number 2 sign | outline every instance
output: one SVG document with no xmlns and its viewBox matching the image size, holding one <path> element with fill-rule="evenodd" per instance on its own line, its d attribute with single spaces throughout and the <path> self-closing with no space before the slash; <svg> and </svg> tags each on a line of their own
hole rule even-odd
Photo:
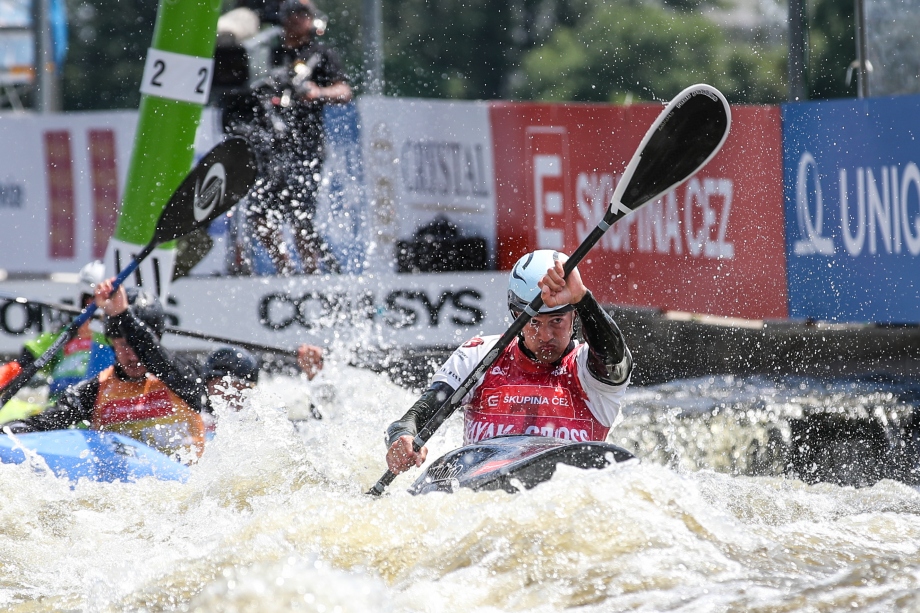
<svg viewBox="0 0 920 613">
<path fill-rule="evenodd" d="M 142 94 L 204 105 L 208 99 L 213 67 L 213 59 L 180 54 L 149 48 L 140 90 Z"/>
</svg>

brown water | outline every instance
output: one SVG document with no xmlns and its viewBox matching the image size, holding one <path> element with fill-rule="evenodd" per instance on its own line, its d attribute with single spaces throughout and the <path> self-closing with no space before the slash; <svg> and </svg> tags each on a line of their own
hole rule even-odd
<svg viewBox="0 0 920 613">
<path fill-rule="evenodd" d="M 905 393 L 874 384 L 715 378 L 631 391 L 629 415 L 609 439 L 634 450 L 644 459 L 595 472 L 562 467 L 552 481 L 519 494 L 463 492 L 412 497 L 403 491 L 417 474 L 401 476 L 381 500 L 362 494 L 384 470 L 382 429 L 411 403 L 415 395 L 363 370 L 329 368 L 318 384 L 282 377 L 266 380 L 243 413 L 222 413 L 218 433 L 188 483 L 71 484 L 22 466 L 0 465 L 0 608 L 11 611 L 286 611 L 336 612 L 573 611 L 920 611 L 920 491 L 891 479 L 860 489 L 804 482 L 782 474 L 782 462 L 749 461 L 752 442 L 783 434 L 789 419 L 813 408 L 900 416 L 913 406 Z M 460 444 L 461 426 L 455 416 L 432 439 L 431 459 Z M 325 420 L 292 423 L 278 406 L 287 406 L 292 417 L 306 416 L 310 396 L 324 411 Z"/>
</svg>

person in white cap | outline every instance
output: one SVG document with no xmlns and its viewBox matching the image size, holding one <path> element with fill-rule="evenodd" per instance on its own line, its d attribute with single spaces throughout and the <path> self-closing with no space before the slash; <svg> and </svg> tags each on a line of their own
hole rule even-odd
<svg viewBox="0 0 920 613">
<path fill-rule="evenodd" d="M 521 314 L 537 295 L 542 295 L 544 305 L 495 361 L 462 401 L 464 413 L 464 444 L 510 434 L 547 436 L 574 441 L 603 441 L 611 428 L 619 422 L 622 401 L 633 367 L 632 357 L 621 332 L 611 317 L 599 305 L 583 283 L 576 267 L 566 279 L 563 275 L 564 254 L 550 250 L 539 250 L 519 258 L 509 276 L 508 307 L 515 318 Z M 390 425 L 387 432 L 387 465 L 395 475 L 423 463 L 427 454 L 427 447 L 415 452 L 412 442 L 418 431 L 435 413 L 493 348 L 501 336 L 473 337 L 454 352 L 435 374 L 429 387 L 402 418 Z M 585 342 L 576 341 L 576 315 Z"/>
</svg>

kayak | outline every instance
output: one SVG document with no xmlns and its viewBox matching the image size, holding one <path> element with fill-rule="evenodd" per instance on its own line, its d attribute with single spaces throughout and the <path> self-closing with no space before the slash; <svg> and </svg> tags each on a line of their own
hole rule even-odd
<svg viewBox="0 0 920 613">
<path fill-rule="evenodd" d="M 528 489 L 548 480 L 554 475 L 558 463 L 583 468 L 601 469 L 613 464 L 635 459 L 634 455 L 619 446 L 602 442 L 577 442 L 549 437 L 521 435 L 505 435 L 486 440 L 451 451 L 431 464 L 409 489 L 410 493 L 415 495 L 433 492 L 452 492 L 461 486 L 475 491 L 502 490 L 512 493 L 519 491 L 521 487 Z"/>
<path fill-rule="evenodd" d="M 69 429 L 13 435 L 0 435 L 0 462 L 20 464 L 27 461 L 37 470 L 44 470 L 40 458 L 55 475 L 75 481 L 83 478 L 103 482 L 130 482 L 145 477 L 154 477 L 158 479 L 184 481 L 188 478 L 189 468 L 141 442 L 115 433 L 86 430 Z"/>
</svg>

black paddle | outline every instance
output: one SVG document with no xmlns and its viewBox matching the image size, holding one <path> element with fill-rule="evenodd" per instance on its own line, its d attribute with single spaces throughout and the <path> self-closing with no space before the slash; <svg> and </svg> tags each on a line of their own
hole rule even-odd
<svg viewBox="0 0 920 613">
<path fill-rule="evenodd" d="M 222 142 L 214 148 L 192 169 L 170 198 L 160 216 L 152 239 L 117 276 L 114 282 L 113 292 L 133 273 L 138 266 L 159 244 L 177 239 L 212 221 L 227 211 L 248 193 L 255 181 L 257 170 L 254 154 L 246 141 L 239 138 L 232 138 Z M 4 405 L 42 368 L 46 365 L 65 344 L 71 340 L 80 326 L 93 317 L 97 307 L 95 303 L 90 303 L 62 332 L 55 342 L 32 363 L 27 366 L 5 387 L 0 395 L 0 406 Z"/>
<path fill-rule="evenodd" d="M 712 86 L 701 84 L 686 88 L 666 106 L 649 129 L 626 168 L 602 220 L 564 264 L 564 275 L 568 275 L 615 222 L 628 214 L 663 195 L 688 179 L 708 162 L 719 150 L 727 137 L 730 124 L 730 108 L 723 95 Z M 438 428 L 460 405 L 462 400 L 543 305 L 542 297 L 538 295 L 500 338 L 492 349 L 423 427 L 413 441 L 414 450 L 419 451 Z M 396 476 L 388 470 L 366 494 L 377 496 L 382 494 Z"/>
</svg>

